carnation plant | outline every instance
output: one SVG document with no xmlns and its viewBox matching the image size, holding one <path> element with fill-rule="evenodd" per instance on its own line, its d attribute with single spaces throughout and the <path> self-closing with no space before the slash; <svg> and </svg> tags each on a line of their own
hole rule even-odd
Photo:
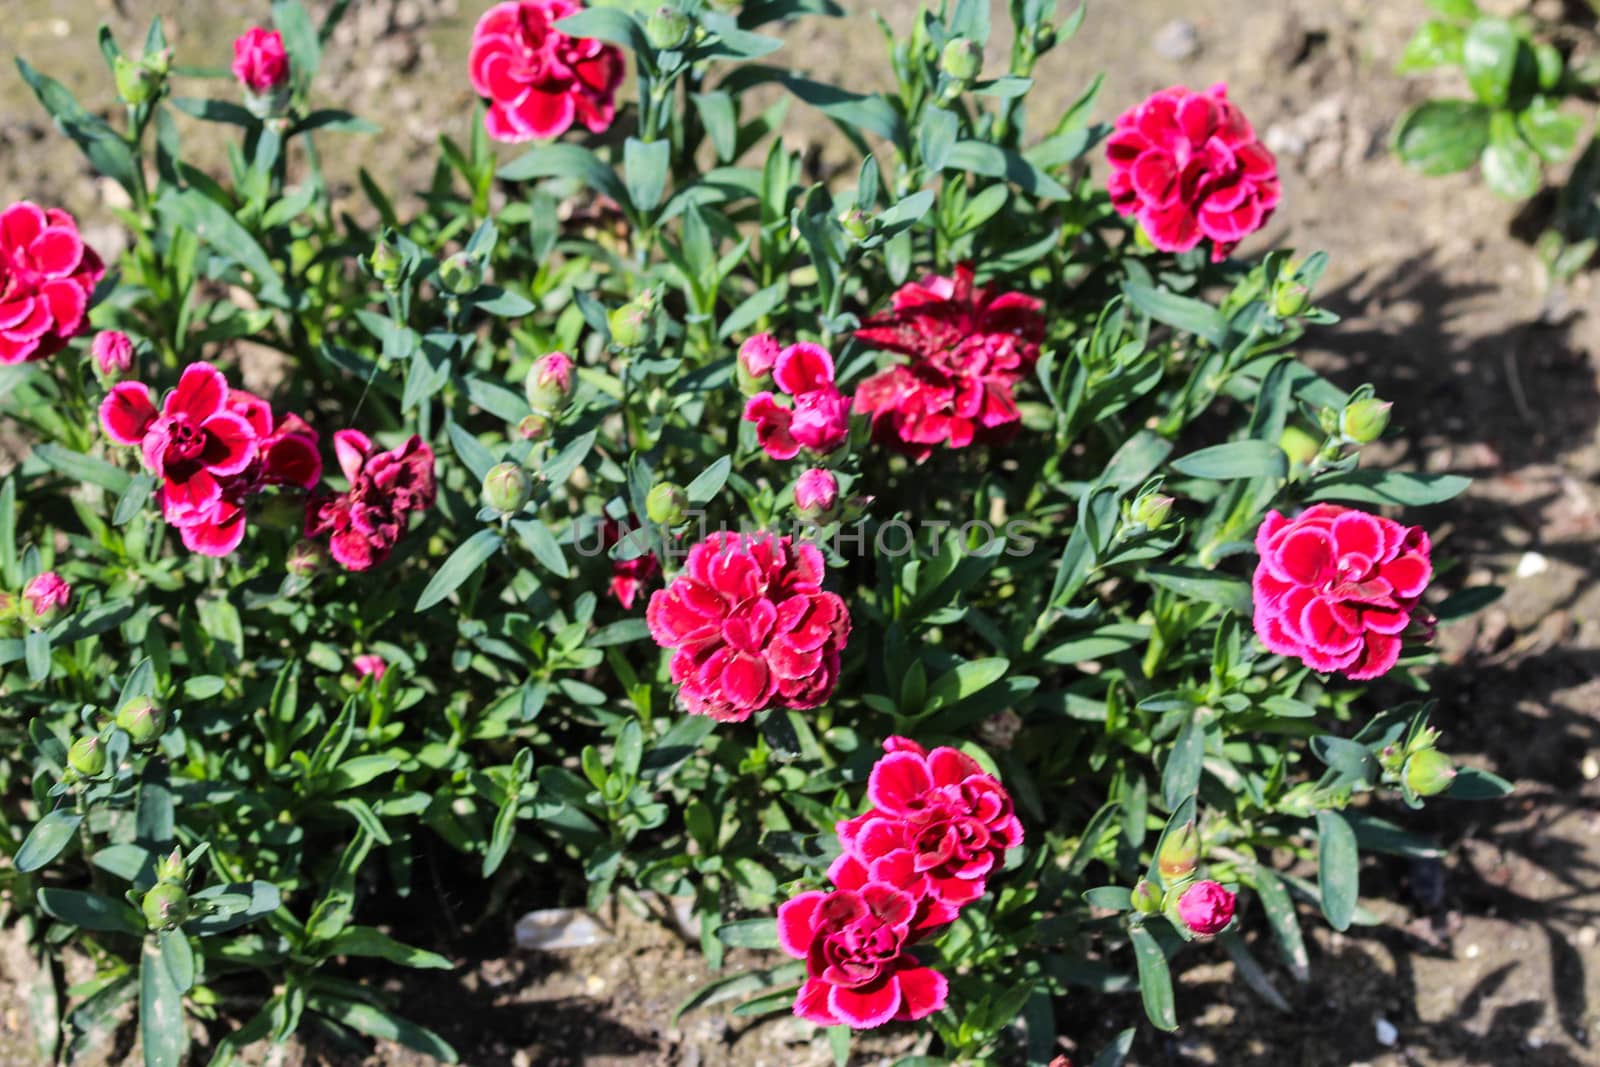
<svg viewBox="0 0 1600 1067">
<path fill-rule="evenodd" d="M 232 1063 L 244 1045 L 307 1033 L 390 1038 L 449 1062 L 456 1052 L 360 973 L 456 964 L 412 916 L 454 900 L 481 925 L 526 902 L 642 907 L 688 897 L 713 979 L 682 1010 L 790 1013 L 827 1033 L 841 1064 L 859 1031 L 912 1027 L 922 1063 L 1048 1063 L 1062 1047 L 1055 1008 L 1073 987 L 1138 987 L 1151 1025 L 1176 1028 L 1172 969 L 1225 952 L 1264 998 L 1308 973 L 1304 921 L 1361 924 L 1360 855 L 1417 848 L 1394 814 L 1436 796 L 1493 797 L 1507 785 L 1443 754 L 1425 702 L 1388 703 L 1427 684 L 1432 631 L 1494 595 L 1455 586 L 1418 510 L 1461 492 L 1464 479 L 1360 465 L 1392 413 L 1365 385 L 1325 379 L 1294 357 L 1304 330 L 1336 322 L 1314 299 L 1324 260 L 1248 242 L 1283 203 L 1273 158 L 1224 86 L 1103 103 L 1096 80 L 1064 114 L 1029 111 L 1034 63 L 1070 40 L 1085 12 L 1013 0 L 1010 58 L 995 56 L 987 2 L 945 3 L 885 42 L 894 88 L 870 95 L 785 69 L 781 23 L 839 14 L 828 0 L 670 5 L 646 14 L 564 0 L 511 0 L 481 15 L 464 79 L 484 100 L 468 144 L 444 140 L 429 188 L 387 190 L 374 174 L 326 175 L 321 145 L 376 129 L 319 98 L 316 68 L 343 4 L 320 26 L 294 0 L 278 0 L 271 27 L 240 26 L 229 79 L 196 80 L 228 56 L 171 56 L 157 21 L 142 46 L 99 38 L 123 111 L 111 120 L 20 60 L 43 108 L 127 196 L 128 251 L 104 264 L 59 206 L 13 203 L 0 213 L 0 376 L 29 453 L 1 484 L 0 892 L 37 953 L 40 1052 L 67 1061 L 107 1037 L 132 1002 L 145 1064 Z M 855 160 L 837 182 L 818 182 L 780 135 L 794 106 L 826 114 Z M 241 388 L 245 341 L 280 353 L 288 370 L 260 395 Z M 183 148 L 200 122 L 230 137 L 226 170 L 205 170 Z M 1109 999 L 1129 1027 L 1097 1062 L 1119 1064 L 1136 1036 L 1137 1008 Z M 88 960 L 95 978 L 63 987 L 63 952 Z M 335 208 L 334 179 L 363 193 Z"/>
</svg>

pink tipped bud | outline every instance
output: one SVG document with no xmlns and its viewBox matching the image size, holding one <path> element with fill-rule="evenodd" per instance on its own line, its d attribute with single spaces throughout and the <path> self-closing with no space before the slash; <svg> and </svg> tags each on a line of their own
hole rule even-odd
<svg viewBox="0 0 1600 1067">
<path fill-rule="evenodd" d="M 525 382 L 525 390 L 530 406 L 537 411 L 552 414 L 557 413 L 564 409 L 574 392 L 574 363 L 568 355 L 560 351 L 547 354 L 536 361 Z"/>
<path fill-rule="evenodd" d="M 71 598 L 71 586 L 54 571 L 45 571 L 26 584 L 23 592 L 21 613 L 24 621 L 35 629 L 44 629 L 51 625 L 67 607 Z"/>
<path fill-rule="evenodd" d="M 109 330 L 97 334 L 92 343 L 91 350 L 100 374 L 107 380 L 116 380 L 127 374 L 134 365 L 134 346 L 129 337 L 121 331 Z"/>
<path fill-rule="evenodd" d="M 248 91 L 257 96 L 266 96 L 277 92 L 287 86 L 289 75 L 289 60 L 280 32 L 254 27 L 234 41 L 234 58 L 232 69 L 235 76 Z"/>
<path fill-rule="evenodd" d="M 370 653 L 354 657 L 352 664 L 359 679 L 370 677 L 376 682 L 381 680 L 387 669 L 387 663 L 380 655 Z"/>
<path fill-rule="evenodd" d="M 770 334 L 763 333 L 751 336 L 740 347 L 737 360 L 736 373 L 741 390 L 748 396 L 771 387 L 770 379 L 781 349 L 776 339 Z"/>
<path fill-rule="evenodd" d="M 838 500 L 838 483 L 832 472 L 820 468 L 813 468 L 803 473 L 798 480 L 794 492 L 797 511 L 802 518 L 815 521 L 823 520 L 834 511 Z"/>
<path fill-rule="evenodd" d="M 1190 932 L 1199 937 L 1210 937 L 1222 932 L 1231 922 L 1234 914 L 1236 899 L 1234 894 L 1215 881 L 1200 880 L 1184 890 L 1178 901 L 1177 909 L 1180 919 Z"/>
<path fill-rule="evenodd" d="M 1197 868 L 1200 854 L 1200 838 L 1193 820 L 1167 834 L 1162 843 L 1157 858 L 1158 870 L 1166 885 L 1175 885 L 1191 877 Z"/>
</svg>

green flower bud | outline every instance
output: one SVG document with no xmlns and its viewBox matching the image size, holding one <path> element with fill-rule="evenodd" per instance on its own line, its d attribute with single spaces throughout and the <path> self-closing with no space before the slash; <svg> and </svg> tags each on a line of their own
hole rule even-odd
<svg viewBox="0 0 1600 1067">
<path fill-rule="evenodd" d="M 1403 779 L 1407 787 L 1416 794 L 1426 797 L 1441 794 L 1449 788 L 1457 772 L 1452 760 L 1445 754 L 1435 749 L 1427 748 L 1413 753 L 1406 762 L 1403 773 Z"/>
<path fill-rule="evenodd" d="M 531 407 L 542 413 L 557 414 L 565 409 L 575 391 L 575 368 L 572 359 L 563 352 L 551 352 L 539 358 L 530 370 L 525 381 L 525 394 Z"/>
<path fill-rule="evenodd" d="M 1359 444 L 1369 444 L 1379 439 L 1386 429 L 1390 418 L 1392 403 L 1372 397 L 1367 397 L 1350 403 L 1341 413 L 1339 427 L 1341 433 L 1349 440 Z"/>
<path fill-rule="evenodd" d="M 286 569 L 290 574 L 303 578 L 313 577 L 325 567 L 328 559 L 328 552 L 320 543 L 309 540 L 301 540 L 292 545 L 286 557 Z"/>
<path fill-rule="evenodd" d="M 653 318 L 656 307 L 656 296 L 647 289 L 632 301 L 610 313 L 608 323 L 614 346 L 621 349 L 629 349 L 641 347 L 650 340 L 653 334 Z"/>
<path fill-rule="evenodd" d="M 1321 447 L 1320 441 L 1301 427 L 1290 425 L 1285 427 L 1280 437 L 1280 447 L 1292 462 L 1298 464 L 1308 464 L 1315 458 Z"/>
<path fill-rule="evenodd" d="M 858 208 L 853 207 L 847 210 L 840 215 L 838 220 L 843 230 L 851 237 L 857 241 L 864 240 L 872 232 L 871 220 Z"/>
<path fill-rule="evenodd" d="M 671 482 L 656 485 L 649 492 L 646 499 L 646 513 L 650 521 L 665 526 L 676 526 L 682 523 L 686 517 L 689 501 L 683 488 Z"/>
<path fill-rule="evenodd" d="M 163 84 L 165 71 L 156 69 L 148 62 L 137 62 L 119 54 L 114 61 L 114 79 L 119 99 L 130 105 L 138 105 L 146 103 L 158 96 Z"/>
<path fill-rule="evenodd" d="M 940 69 L 953 80 L 964 85 L 970 85 L 977 79 L 983 60 L 983 50 L 976 42 L 963 38 L 955 38 L 948 42 L 940 56 Z"/>
<path fill-rule="evenodd" d="M 158 882 L 172 884 L 181 886 L 187 878 L 187 868 L 184 856 L 180 848 L 174 847 L 169 854 L 158 859 L 156 863 L 156 875 Z"/>
<path fill-rule="evenodd" d="M 69 765 L 73 770 L 86 777 L 96 777 L 105 770 L 107 762 L 105 748 L 98 737 L 91 736 L 78 738 L 69 749 L 67 759 Z"/>
<path fill-rule="evenodd" d="M 683 45 L 689 37 L 692 26 L 687 14 L 669 5 L 662 5 L 647 19 L 645 32 L 647 39 L 651 46 L 659 50 L 673 50 Z"/>
<path fill-rule="evenodd" d="M 16 594 L 5 591 L 0 591 L 0 623 L 8 623 L 20 619 L 20 599 Z"/>
<path fill-rule="evenodd" d="M 1275 287 L 1273 297 L 1275 314 L 1280 318 L 1287 319 L 1300 315 L 1310 305 L 1310 291 L 1308 287 L 1291 276 L 1280 278 Z"/>
<path fill-rule="evenodd" d="M 134 745 L 142 747 L 153 743 L 161 737 L 166 725 L 165 712 L 149 697 L 136 697 L 124 703 L 118 710 L 115 717 L 116 726 L 127 734 Z"/>
<path fill-rule="evenodd" d="M 484 277 L 483 266 L 476 256 L 463 252 L 458 252 L 445 260 L 438 272 L 441 285 L 448 292 L 458 296 L 470 295 L 481 286 Z"/>
<path fill-rule="evenodd" d="M 1140 879 L 1133 888 L 1131 895 L 1133 909 L 1142 914 L 1156 914 L 1162 910 L 1163 897 L 1161 892 L 1156 885 L 1146 879 Z"/>
<path fill-rule="evenodd" d="M 381 237 L 375 244 L 367 262 L 374 277 L 387 285 L 398 281 L 403 263 L 402 255 L 387 241 Z"/>
<path fill-rule="evenodd" d="M 1158 870 L 1168 885 L 1178 884 L 1192 877 L 1198 866 L 1200 851 L 1200 838 L 1193 820 L 1177 828 L 1166 835 L 1157 857 Z"/>
<path fill-rule="evenodd" d="M 545 416 L 535 413 L 524 417 L 518 424 L 517 433 L 523 440 L 539 442 L 549 436 L 551 426 L 549 421 Z"/>
<path fill-rule="evenodd" d="M 1139 498 L 1135 503 L 1132 510 L 1133 521 L 1143 526 L 1150 531 L 1158 530 L 1164 525 L 1170 513 L 1174 500 L 1171 496 L 1152 493 Z"/>
<path fill-rule="evenodd" d="M 486 505 L 504 514 L 512 514 L 521 510 L 531 496 L 531 483 L 528 475 L 518 463 L 502 462 L 491 468 L 484 478 L 482 489 L 482 499 Z"/>
<path fill-rule="evenodd" d="M 175 930 L 189 915 L 189 897 L 183 886 L 163 881 L 150 889 L 143 897 L 141 908 L 149 930 Z"/>
</svg>

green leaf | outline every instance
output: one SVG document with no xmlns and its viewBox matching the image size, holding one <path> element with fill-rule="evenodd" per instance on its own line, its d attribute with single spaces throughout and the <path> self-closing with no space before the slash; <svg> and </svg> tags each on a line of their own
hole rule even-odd
<svg viewBox="0 0 1600 1067">
<path fill-rule="evenodd" d="M 779 945 L 776 922 L 768 917 L 734 922 L 717 927 L 716 936 L 722 943 L 731 946 L 755 949 L 777 949 Z"/>
<path fill-rule="evenodd" d="M 454 966 L 449 959 L 439 954 L 407 945 L 372 927 L 355 925 L 345 928 L 328 944 L 329 954 L 382 958 L 406 967 L 449 970 Z"/>
<path fill-rule="evenodd" d="M 612 169 L 590 150 L 577 145 L 557 143 L 541 145 L 503 165 L 497 175 L 504 181 L 518 181 L 554 177 L 578 180 L 594 191 L 610 198 L 625 207 L 632 205 L 628 191 Z"/>
<path fill-rule="evenodd" d="M 1514 784 L 1503 778 L 1490 772 L 1470 767 L 1461 767 L 1458 771 L 1449 788 L 1444 795 L 1452 799 L 1473 800 L 1495 799 L 1509 794 L 1515 790 Z M 19 869 L 21 869 L 19 852 Z"/>
<path fill-rule="evenodd" d="M 1442 623 L 1463 619 L 1484 610 L 1498 601 L 1506 593 L 1503 587 L 1492 585 L 1462 588 L 1453 593 L 1438 605 L 1434 612 L 1438 621 Z"/>
<path fill-rule="evenodd" d="M 1184 723 L 1178 734 L 1163 770 L 1162 785 L 1163 804 L 1170 811 L 1175 810 L 1185 799 L 1195 796 L 1199 787 L 1205 750 L 1205 729 L 1192 714 Z"/>
<path fill-rule="evenodd" d="M 40 73 L 19 56 L 16 61 L 19 72 L 59 128 L 71 138 L 87 156 L 95 170 L 110 177 L 131 194 L 139 187 L 138 166 L 128 144 L 123 137 L 102 119 L 83 108 L 69 90 L 58 81 Z"/>
<path fill-rule="evenodd" d="M 288 303 L 282 279 L 268 255 L 228 209 L 207 197 L 196 187 L 180 191 L 170 187 L 157 201 L 156 208 L 174 227 L 191 232 L 218 253 L 238 263 L 253 275 L 258 287 L 257 297 L 267 304 L 284 305 Z"/>
<path fill-rule="evenodd" d="M 1432 20 L 1423 24 L 1407 44 L 1397 68 L 1400 72 L 1411 73 L 1446 65 L 1461 65 L 1465 32 L 1462 27 L 1441 21 Z"/>
<path fill-rule="evenodd" d="M 1252 593 L 1248 581 L 1197 568 L 1174 566 L 1152 566 L 1145 569 L 1144 575 L 1152 584 L 1172 591 L 1187 599 L 1213 604 L 1243 617 L 1252 614 Z"/>
<path fill-rule="evenodd" d="M 1125 911 L 1131 907 L 1131 891 L 1125 887 L 1113 886 L 1102 886 L 1089 889 L 1083 895 L 1086 902 L 1094 907 L 1110 910 Z"/>
<path fill-rule="evenodd" d="M 1491 118 L 1489 143 L 1482 156 L 1482 168 L 1485 181 L 1494 192 L 1510 200 L 1527 200 L 1538 193 L 1542 180 L 1542 167 L 1539 155 L 1518 131 L 1516 122 L 1509 113 L 1497 112 Z"/>
<path fill-rule="evenodd" d="M 560 545 L 545 524 L 536 518 L 514 520 L 511 525 L 530 552 L 541 565 L 558 577 L 565 578 L 570 576 L 570 569 Z"/>
<path fill-rule="evenodd" d="M 1472 23 L 1463 41 L 1462 64 L 1470 87 L 1479 100 L 1493 108 L 1503 108 L 1510 100 L 1521 40 L 1517 31 L 1508 20 L 1498 18 L 1481 18 Z"/>
<path fill-rule="evenodd" d="M 139 1026 L 144 1052 L 144 1067 L 181 1067 L 187 1050 L 188 1036 L 184 1022 L 182 996 L 163 960 L 158 941 L 153 936 L 145 939 L 140 964 Z"/>
<path fill-rule="evenodd" d="M 207 121 L 234 125 L 249 129 L 257 126 L 261 123 L 247 108 L 233 102 L 206 98 L 179 98 L 171 98 L 170 103 L 178 110 L 193 117 Z"/>
<path fill-rule="evenodd" d="M 1414 473 L 1372 470 L 1356 470 L 1317 480 L 1307 498 L 1308 502 L 1333 501 L 1360 504 L 1394 504 L 1415 507 L 1428 506 L 1448 501 L 1464 492 L 1471 484 L 1470 479 L 1459 475 Z"/>
<path fill-rule="evenodd" d="M 1335 811 L 1319 811 L 1316 817 L 1319 841 L 1318 856 L 1318 880 L 1323 913 L 1335 930 L 1344 931 L 1350 926 L 1359 900 L 1359 857 L 1354 833 L 1346 820 Z"/>
<path fill-rule="evenodd" d="M 431 1030 L 387 1012 L 372 1005 L 326 995 L 308 997 L 307 1007 L 347 1026 L 373 1037 L 393 1041 L 446 1063 L 458 1063 L 458 1056 L 454 1048 Z"/>
<path fill-rule="evenodd" d="M 195 983 L 195 962 L 193 949 L 186 935 L 179 930 L 160 931 L 157 936 L 162 962 L 174 987 L 180 996 L 188 993 Z"/>
<path fill-rule="evenodd" d="M 718 160 L 723 163 L 731 163 L 737 153 L 738 121 L 736 107 L 730 94 L 723 91 L 692 93 L 692 100 L 716 151 Z"/>
<path fill-rule="evenodd" d="M 275 911 L 281 906 L 281 895 L 277 885 L 261 880 L 245 883 L 234 883 L 211 886 L 192 895 L 192 900 L 214 909 L 185 923 L 184 928 L 188 933 L 200 936 L 209 936 L 230 931 Z"/>
<path fill-rule="evenodd" d="M 310 113 L 298 122 L 290 132 L 290 136 L 308 133 L 318 130 L 327 130 L 335 132 L 362 133 L 377 133 L 382 131 L 382 127 L 370 121 L 340 109 L 318 109 Z"/>
<path fill-rule="evenodd" d="M 1137 1033 L 1135 1028 L 1127 1028 L 1120 1032 L 1099 1054 L 1089 1067 L 1123 1067 Z"/>
<path fill-rule="evenodd" d="M 425 611 L 446 598 L 475 573 L 503 547 L 503 540 L 498 532 L 484 528 L 457 547 L 419 595 L 414 610 L 418 612 Z"/>
<path fill-rule="evenodd" d="M 1427 0 L 1428 6 L 1438 13 L 1447 17 L 1462 20 L 1475 19 L 1481 12 L 1475 0 Z"/>
<path fill-rule="evenodd" d="M 589 7 L 560 20 L 554 25 L 562 32 L 574 37 L 599 39 L 626 47 L 639 54 L 651 54 L 655 51 L 649 44 L 638 21 L 626 11 L 616 7 Z"/>
<path fill-rule="evenodd" d="M 1135 925 L 1128 931 L 1134 950 L 1143 1005 L 1148 1018 L 1159 1030 L 1172 1031 L 1178 1028 L 1170 972 L 1164 953 L 1152 933 L 1142 925 Z"/>
<path fill-rule="evenodd" d="M 1048 200 L 1071 200 L 1072 194 L 1058 182 L 1019 153 L 984 141 L 967 140 L 956 143 L 949 151 L 945 168 L 966 171 L 1008 181 L 1032 196 Z"/>
<path fill-rule="evenodd" d="M 452 421 L 448 424 L 447 433 L 457 456 L 473 475 L 474 480 L 481 483 L 489 471 L 497 461 L 493 453 L 474 436 L 458 424 Z"/>
<path fill-rule="evenodd" d="M 849 130 L 871 133 L 899 145 L 906 142 L 906 130 L 899 112 L 881 95 L 863 95 L 800 76 L 779 72 L 777 78 L 791 93 Z"/>
<path fill-rule="evenodd" d="M 24 640 L 24 649 L 25 663 L 29 679 L 37 684 L 48 679 L 51 669 L 51 643 L 49 635 L 43 631 L 36 630 L 28 632 Z"/>
<path fill-rule="evenodd" d="M 1583 126 L 1583 119 L 1578 115 L 1561 111 L 1557 105 L 1545 97 L 1537 97 L 1515 117 L 1516 126 L 1523 139 L 1548 163 L 1560 163 L 1570 157 L 1576 148 Z"/>
<path fill-rule="evenodd" d="M 1327 788 L 1355 787 L 1371 787 L 1381 778 L 1382 768 L 1367 746 L 1358 742 L 1331 735 L 1319 735 L 1311 739 L 1310 746 L 1315 754 L 1331 771 L 1322 781 Z"/>
<path fill-rule="evenodd" d="M 145 931 L 145 924 L 140 916 L 133 908 L 123 901 L 89 892 L 54 888 L 42 888 L 37 891 L 37 900 L 42 909 L 56 919 L 90 930 L 122 933 L 141 938 Z"/>
<path fill-rule="evenodd" d="M 400 762 L 392 756 L 384 754 L 368 754 L 344 761 L 332 772 L 326 783 L 327 790 L 336 793 L 360 787 L 398 767 Z"/>
<path fill-rule="evenodd" d="M 145 472 L 140 472 L 132 478 L 126 490 L 120 495 L 111 523 L 116 526 L 124 526 L 145 509 L 157 483 L 153 476 Z"/>
<path fill-rule="evenodd" d="M 1262 867 L 1251 868 L 1250 874 L 1282 957 L 1296 980 L 1303 983 L 1309 980 L 1309 959 L 1291 896 L 1274 873 Z"/>
<path fill-rule="evenodd" d="M 1131 281 L 1124 281 L 1123 286 L 1124 295 L 1135 308 L 1159 322 L 1200 338 L 1219 348 L 1227 343 L 1230 331 L 1228 321 L 1222 312 L 1203 301 L 1160 290 Z"/>
<path fill-rule="evenodd" d="M 671 158 L 671 146 L 669 141 L 644 142 L 630 136 L 624 144 L 624 169 L 627 188 L 633 204 L 642 212 L 651 212 L 660 204 L 665 190 Z"/>
<path fill-rule="evenodd" d="M 34 824 L 13 858 L 14 865 L 19 872 L 28 873 L 42 868 L 57 856 L 73 838 L 82 819 L 81 815 L 62 809 L 55 809 Z"/>
<path fill-rule="evenodd" d="M 722 456 L 709 465 L 686 486 L 685 491 L 690 502 L 699 506 L 712 501 L 723 488 L 731 471 L 732 461 L 731 456 Z"/>
<path fill-rule="evenodd" d="M 1288 475 L 1287 456 L 1276 442 L 1249 439 L 1206 447 L 1171 461 L 1170 466 L 1178 472 L 1192 477 L 1221 481 L 1259 478 L 1282 479 Z"/>
<path fill-rule="evenodd" d="M 290 62 L 290 70 L 296 84 L 303 90 L 309 87 L 320 64 L 321 46 L 318 34 L 306 10 L 298 0 L 274 0 L 272 9 L 273 23 L 281 34 Z"/>
<path fill-rule="evenodd" d="M 926 709 L 930 711 L 949 706 L 973 696 L 1004 678 L 1010 666 L 1009 660 L 999 657 L 962 662 L 936 680 L 929 689 L 926 700 Z"/>
<path fill-rule="evenodd" d="M 1425 101 L 1411 110 L 1397 124 L 1393 138 L 1394 149 L 1404 163 L 1425 175 L 1436 176 L 1466 170 L 1478 161 L 1488 143 L 1490 110 L 1475 102 L 1454 100 Z"/>
<path fill-rule="evenodd" d="M 118 495 L 126 493 L 132 482 L 132 476 L 120 468 L 100 458 L 73 451 L 51 443 L 36 445 L 32 453 L 53 469 L 70 478 L 96 485 Z"/>
</svg>

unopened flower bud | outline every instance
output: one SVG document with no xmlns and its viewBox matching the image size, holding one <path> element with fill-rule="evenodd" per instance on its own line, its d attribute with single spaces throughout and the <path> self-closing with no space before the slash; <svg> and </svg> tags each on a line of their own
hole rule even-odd
<svg viewBox="0 0 1600 1067">
<path fill-rule="evenodd" d="M 20 615 L 24 622 L 36 631 L 46 629 L 58 619 L 71 601 L 71 586 L 54 571 L 45 571 L 28 582 L 23 591 Z"/>
<path fill-rule="evenodd" d="M 1162 909 L 1162 894 L 1155 884 L 1146 879 L 1140 879 L 1135 885 L 1131 893 L 1131 902 L 1134 910 L 1143 914 L 1156 914 Z"/>
<path fill-rule="evenodd" d="M 535 442 L 545 439 L 550 433 L 550 421 L 543 415 L 535 413 L 525 416 L 519 423 L 517 429 L 518 436 L 524 440 Z"/>
<path fill-rule="evenodd" d="M 657 301 L 652 291 L 646 290 L 632 301 L 612 311 L 608 318 L 608 324 L 614 346 L 621 349 L 641 348 L 653 335 L 653 318 Z"/>
<path fill-rule="evenodd" d="M 1458 772 L 1450 758 L 1436 749 L 1426 748 L 1412 754 L 1406 762 L 1403 772 L 1403 780 L 1409 789 L 1420 796 L 1434 796 L 1444 792 L 1450 787 Z"/>
<path fill-rule="evenodd" d="M 1340 416 L 1340 432 L 1349 440 L 1359 444 L 1369 444 L 1379 439 L 1388 426 L 1392 404 L 1373 397 L 1366 397 L 1355 401 L 1346 406 Z"/>
<path fill-rule="evenodd" d="M 356 672 L 358 679 L 372 678 L 375 683 L 380 682 L 387 670 L 388 665 L 382 656 L 374 653 L 368 653 L 354 657 L 352 664 Z"/>
<path fill-rule="evenodd" d="M 189 912 L 189 897 L 183 886 L 167 882 L 160 882 L 149 890 L 142 899 L 141 910 L 150 930 L 173 930 L 187 919 Z"/>
<path fill-rule="evenodd" d="M 105 748 L 98 737 L 91 736 L 78 738 L 69 749 L 66 761 L 73 770 L 86 777 L 95 777 L 102 773 L 106 767 L 107 759 Z"/>
<path fill-rule="evenodd" d="M 19 618 L 21 601 L 17 595 L 6 591 L 0 591 L 0 623 L 8 623 Z"/>
<path fill-rule="evenodd" d="M 670 482 L 664 482 L 653 487 L 646 496 L 646 513 L 650 521 L 659 525 L 671 527 L 681 524 L 686 517 L 689 504 L 688 496 L 682 487 Z"/>
<path fill-rule="evenodd" d="M 872 232 L 871 219 L 859 208 L 853 207 L 841 213 L 838 219 L 840 226 L 851 237 L 857 241 L 863 240 Z"/>
<path fill-rule="evenodd" d="M 183 854 L 180 848 L 175 846 L 170 853 L 157 859 L 155 871 L 158 882 L 180 885 L 184 883 L 187 877 L 187 865 Z"/>
<path fill-rule="evenodd" d="M 664 4 L 648 17 L 645 31 L 646 37 L 651 46 L 659 50 L 668 50 L 677 49 L 688 40 L 692 26 L 687 14 L 670 5 Z"/>
<path fill-rule="evenodd" d="M 1200 851 L 1200 838 L 1193 820 L 1180 827 L 1174 829 L 1165 836 L 1157 857 L 1158 869 L 1162 877 L 1169 885 L 1179 883 L 1191 877 L 1198 866 Z"/>
<path fill-rule="evenodd" d="M 320 572 L 329 560 L 327 550 L 318 542 L 306 539 L 298 541 L 288 550 L 285 563 L 286 569 L 290 574 L 303 578 L 310 578 Z"/>
<path fill-rule="evenodd" d="M 113 61 L 114 80 L 119 98 L 126 104 L 137 106 L 148 102 L 158 95 L 163 84 L 165 72 L 146 62 L 135 61 L 119 54 Z"/>
<path fill-rule="evenodd" d="M 813 468 L 803 473 L 797 481 L 794 492 L 797 513 L 803 519 L 814 522 L 827 521 L 835 512 L 838 501 L 838 484 L 834 473 L 820 468 Z"/>
<path fill-rule="evenodd" d="M 91 350 L 97 368 L 103 380 L 114 381 L 126 375 L 133 367 L 135 354 L 133 343 L 126 333 L 115 330 L 100 331 L 93 340 Z"/>
<path fill-rule="evenodd" d="M 485 476 L 482 486 L 482 499 L 486 505 L 504 514 L 512 514 L 521 510 L 531 497 L 531 484 L 528 474 L 519 464 L 512 462 L 502 462 L 491 468 Z"/>
<path fill-rule="evenodd" d="M 560 351 L 548 353 L 536 361 L 525 380 L 525 393 L 530 406 L 539 412 L 549 415 L 557 414 L 565 409 L 575 390 L 575 370 L 573 360 L 567 355 Z"/>
<path fill-rule="evenodd" d="M 1139 498 L 1135 503 L 1132 510 L 1132 520 L 1151 532 L 1159 529 L 1166 523 L 1175 499 L 1166 495 L 1152 493 Z"/>
<path fill-rule="evenodd" d="M 403 262 L 401 255 L 387 240 L 380 238 L 375 244 L 368 258 L 368 264 L 374 277 L 387 286 L 398 281 Z"/>
<path fill-rule="evenodd" d="M 115 716 L 116 726 L 127 734 L 134 745 L 142 747 L 153 743 L 160 738 L 165 729 L 166 717 L 161 708 L 150 697 L 136 697 L 122 704 Z"/>
<path fill-rule="evenodd" d="M 948 42 L 940 56 L 940 69 L 953 80 L 964 85 L 969 85 L 977 79 L 982 64 L 983 54 L 981 46 L 971 40 L 964 38 L 955 38 Z"/>
<path fill-rule="evenodd" d="M 1285 427 L 1280 437 L 1280 447 L 1292 463 L 1303 465 L 1313 461 L 1321 448 L 1321 442 L 1301 427 L 1290 425 Z"/>
<path fill-rule="evenodd" d="M 458 296 L 468 295 L 476 291 L 482 284 L 484 275 L 483 266 L 476 256 L 465 252 L 459 252 L 450 256 L 440 266 L 438 272 L 441 286 L 448 292 Z"/>
<path fill-rule="evenodd" d="M 1233 918 L 1236 902 L 1236 895 L 1215 881 L 1203 880 L 1194 883 L 1183 890 L 1176 903 L 1176 910 L 1179 920 L 1193 935 L 1204 938 L 1214 936 L 1227 928 Z"/>
<path fill-rule="evenodd" d="M 761 333 L 749 337 L 739 348 L 736 363 L 736 375 L 741 392 L 748 396 L 772 388 L 771 376 L 781 349 L 777 341 L 771 334 Z"/>
</svg>

